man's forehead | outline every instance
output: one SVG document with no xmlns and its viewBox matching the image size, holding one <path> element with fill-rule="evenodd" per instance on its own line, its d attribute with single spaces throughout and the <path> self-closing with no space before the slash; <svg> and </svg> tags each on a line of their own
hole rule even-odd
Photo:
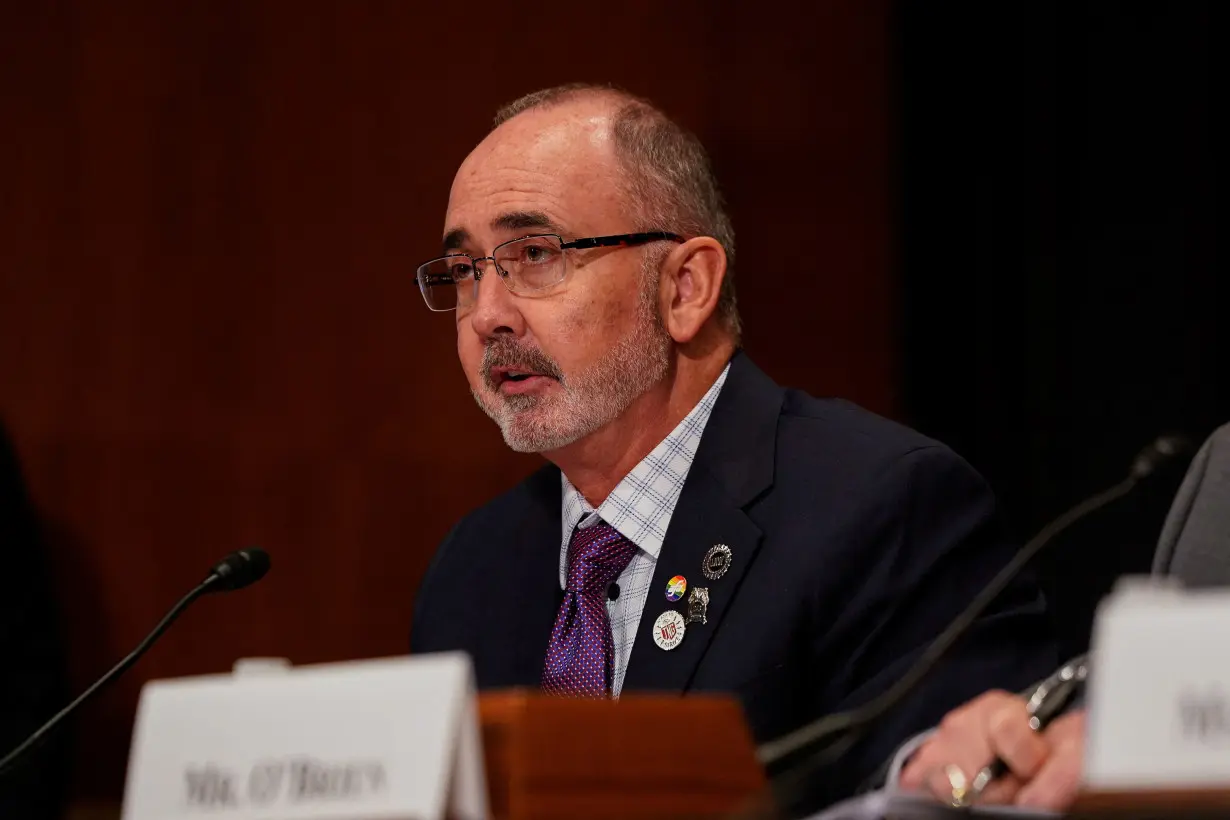
<svg viewBox="0 0 1230 820">
<path fill-rule="evenodd" d="M 596 112 L 557 112 L 553 109 L 526 112 L 497 127 L 466 159 L 456 174 L 450 194 L 446 231 L 543 227 L 584 219 L 593 204 L 608 201 L 617 193 L 617 163 L 610 139 L 610 119 Z"/>
<path fill-rule="evenodd" d="M 606 155 L 610 148 L 614 111 L 609 103 L 593 100 L 580 100 L 531 109 L 509 119 L 491 131 L 472 152 L 471 157 L 476 159 L 487 153 L 498 155 L 505 152 L 532 158 L 552 158 L 590 153 L 597 155 Z"/>
</svg>

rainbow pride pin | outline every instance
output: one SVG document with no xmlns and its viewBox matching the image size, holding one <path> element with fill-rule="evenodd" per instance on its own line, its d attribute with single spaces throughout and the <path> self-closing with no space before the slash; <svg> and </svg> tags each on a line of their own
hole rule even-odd
<svg viewBox="0 0 1230 820">
<path fill-rule="evenodd" d="M 667 585 L 666 594 L 667 600 L 672 602 L 679 601 L 684 595 L 687 589 L 687 582 L 685 577 L 681 575 L 676 575 L 669 580 Z"/>
</svg>

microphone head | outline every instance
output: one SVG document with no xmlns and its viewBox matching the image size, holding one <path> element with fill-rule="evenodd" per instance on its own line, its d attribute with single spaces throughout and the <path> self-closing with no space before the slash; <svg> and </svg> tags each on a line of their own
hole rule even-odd
<svg viewBox="0 0 1230 820">
<path fill-rule="evenodd" d="M 268 553 L 257 547 L 251 547 L 230 554 L 214 567 L 204 582 L 208 587 L 208 591 L 228 591 L 240 589 L 259 581 L 269 570 L 271 563 Z"/>
<path fill-rule="evenodd" d="M 1193 445 L 1190 439 L 1181 435 L 1162 435 L 1157 438 L 1137 455 L 1132 465 L 1131 472 L 1132 477 L 1139 480 L 1149 476 L 1173 457 L 1191 452 Z"/>
</svg>

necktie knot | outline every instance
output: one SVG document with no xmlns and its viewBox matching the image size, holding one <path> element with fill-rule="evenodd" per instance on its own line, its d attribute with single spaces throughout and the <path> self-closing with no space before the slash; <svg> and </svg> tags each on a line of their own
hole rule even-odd
<svg viewBox="0 0 1230 820">
<path fill-rule="evenodd" d="M 622 574 L 631 561 L 636 551 L 636 546 L 608 524 L 600 521 L 592 526 L 576 531 L 570 544 L 567 588 L 584 593 L 604 590 Z"/>
</svg>

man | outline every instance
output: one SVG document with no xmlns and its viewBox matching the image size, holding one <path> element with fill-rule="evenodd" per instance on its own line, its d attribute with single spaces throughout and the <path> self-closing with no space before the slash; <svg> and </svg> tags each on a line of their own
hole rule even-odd
<svg viewBox="0 0 1230 820">
<path fill-rule="evenodd" d="M 0 424 L 0 558 L 9 581 L 0 597 L 0 706 L 0 758 L 13 749 L 66 702 L 65 666 L 48 576 L 34 512 L 28 500 L 17 458 Z M 23 762 L 0 774 L 0 817 L 36 820 L 60 816 L 66 765 L 64 736 L 53 736 L 34 750 Z"/>
<path fill-rule="evenodd" d="M 890 685 L 1013 553 L 996 531 L 993 498 L 981 478 L 944 446 L 841 401 L 816 399 L 777 386 L 742 353 L 733 279 L 734 239 L 710 165 L 699 142 L 646 102 L 611 89 L 570 85 L 529 95 L 507 107 L 455 175 L 445 219 L 443 256 L 419 267 L 418 279 L 429 308 L 456 312 L 458 353 L 473 394 L 514 450 L 542 453 L 551 464 L 458 523 L 439 549 L 418 596 L 411 649 L 418 652 L 464 649 L 472 656 L 480 687 L 540 686 L 549 693 L 601 697 L 634 690 L 736 692 L 757 740 L 768 740 L 826 713 L 861 705 Z M 1040 591 L 1022 580 L 977 624 L 957 652 L 835 767 L 814 797 L 818 803 L 850 793 L 900 741 L 987 685 L 1024 686 L 1056 663 Z M 786 294 L 807 240 L 802 237 L 778 249 L 782 258 L 761 265 Z"/>
<path fill-rule="evenodd" d="M 1030 730 L 1024 698 L 1001 691 L 990 691 L 949 713 L 935 730 L 903 748 L 898 756 L 904 767 L 896 784 L 890 771 L 890 784 L 912 791 L 928 791 L 947 802 L 953 799 L 953 792 L 998 756 L 1009 767 L 1006 774 L 989 784 L 977 801 L 1059 810 L 1072 806 L 1081 785 L 1086 719 L 1083 703 L 1078 699 L 1071 710 L 1052 721 L 1041 733 Z M 1230 423 L 1219 428 L 1206 440 L 1190 466 L 1164 524 L 1154 560 L 1154 574 L 1179 578 L 1187 587 L 1230 586 Z"/>
</svg>

